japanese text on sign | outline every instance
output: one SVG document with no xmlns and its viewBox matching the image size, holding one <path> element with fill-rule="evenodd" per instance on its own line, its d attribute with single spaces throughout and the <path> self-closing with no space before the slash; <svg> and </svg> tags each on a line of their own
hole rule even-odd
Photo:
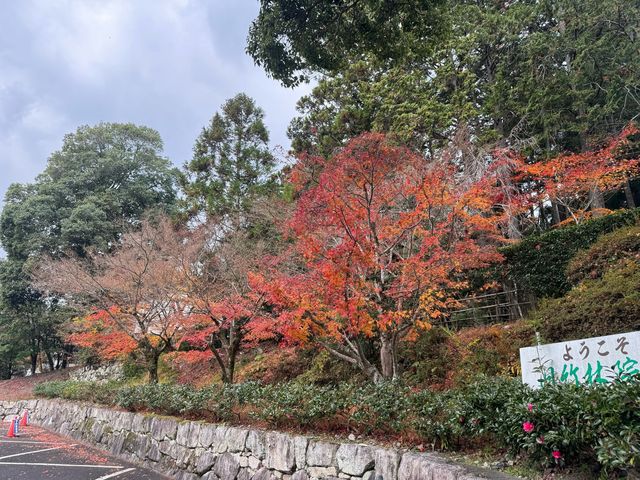
<svg viewBox="0 0 640 480">
<path fill-rule="evenodd" d="M 564 383 L 571 382 L 577 384 L 609 383 L 616 379 L 625 380 L 636 374 L 640 373 L 640 332 L 631 332 L 620 334 L 528 347 L 520 349 L 520 356 L 523 383 L 536 387 L 549 383 Z"/>
</svg>

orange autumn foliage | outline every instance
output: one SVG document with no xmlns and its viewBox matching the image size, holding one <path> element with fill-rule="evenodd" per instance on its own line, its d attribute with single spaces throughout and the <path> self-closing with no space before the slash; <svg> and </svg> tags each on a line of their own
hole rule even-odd
<svg viewBox="0 0 640 480">
<path fill-rule="evenodd" d="M 562 154 L 548 160 L 530 164 L 520 161 L 516 177 L 518 181 L 529 186 L 525 194 L 518 201 L 520 208 L 551 201 L 566 208 L 573 223 L 578 223 L 594 215 L 608 212 L 596 203 L 597 196 L 605 192 L 618 189 L 628 180 L 640 175 L 640 157 L 631 148 L 631 138 L 638 135 L 640 131 L 634 123 L 624 128 L 620 134 L 609 140 L 607 144 L 599 148 L 580 153 Z"/>
<path fill-rule="evenodd" d="M 427 163 L 422 157 L 404 148 L 392 145 L 383 135 L 368 133 L 356 138 L 325 164 L 315 183 L 308 178 L 305 172 L 316 171 L 308 164 L 322 161 L 311 157 L 302 158 L 293 172 L 292 179 L 300 194 L 296 209 L 286 228 L 293 241 L 293 249 L 262 281 L 270 303 L 279 307 L 278 324 L 281 331 L 290 342 L 317 341 L 335 355 L 358 366 L 375 381 L 397 376 L 397 344 L 418 328 L 429 328 L 431 320 L 440 314 L 433 309 L 443 306 L 432 298 L 445 298 L 465 287 L 464 271 L 483 267 L 501 259 L 495 247 L 502 241 L 498 226 L 503 216 L 493 208 L 497 194 L 492 170 L 478 180 L 461 180 L 452 162 Z M 364 354 L 363 338 L 373 340 L 380 357 L 380 371 Z"/>
<path fill-rule="evenodd" d="M 122 358 L 137 349 L 138 345 L 136 341 L 120 328 L 113 318 L 121 313 L 117 307 L 112 307 L 107 310 L 104 309 L 98 310 L 84 317 L 77 319 L 72 326 L 74 331 L 66 339 L 72 344 L 82 348 L 89 348 L 93 350 L 102 358 L 106 360 L 113 360 Z"/>
</svg>

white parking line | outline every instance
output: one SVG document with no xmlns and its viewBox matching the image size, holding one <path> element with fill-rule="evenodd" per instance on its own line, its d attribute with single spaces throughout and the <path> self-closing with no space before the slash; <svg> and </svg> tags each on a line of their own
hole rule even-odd
<svg viewBox="0 0 640 480">
<path fill-rule="evenodd" d="M 54 447 L 32 451 L 8 455 L 0 457 L 0 460 L 4 460 L 10 458 L 39 453 L 49 451 L 56 450 L 64 448 L 64 446 L 60 446 L 58 447 Z M 76 444 L 72 444 L 68 446 L 71 447 L 76 446 Z"/>
<path fill-rule="evenodd" d="M 130 468 L 124 470 L 103 476 L 100 477 L 94 480 L 104 480 L 112 478 L 135 470 L 135 468 Z"/>
<path fill-rule="evenodd" d="M 0 465 L 4 465 L 37 466 L 62 467 L 92 468 L 115 469 L 120 469 L 125 468 L 121 466 L 109 465 L 98 465 L 76 464 L 66 464 L 44 463 L 37 463 L 15 462 L 1 462 L 0 460 Z"/>
<path fill-rule="evenodd" d="M 34 444 L 55 445 L 62 445 L 65 443 L 61 442 L 55 442 L 39 441 L 35 441 L 5 440 L 1 440 L 0 438 L 0 443 L 17 444 Z"/>
</svg>

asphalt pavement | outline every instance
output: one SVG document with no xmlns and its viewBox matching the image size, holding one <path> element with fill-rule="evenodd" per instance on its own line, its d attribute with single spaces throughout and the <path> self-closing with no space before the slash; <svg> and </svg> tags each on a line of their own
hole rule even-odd
<svg viewBox="0 0 640 480">
<path fill-rule="evenodd" d="M 6 436 L 10 425 L 5 421 L 0 427 L 0 480 L 133 480 L 167 480 L 167 477 L 122 461 L 108 454 L 34 426 L 23 427 L 17 439 Z"/>
</svg>

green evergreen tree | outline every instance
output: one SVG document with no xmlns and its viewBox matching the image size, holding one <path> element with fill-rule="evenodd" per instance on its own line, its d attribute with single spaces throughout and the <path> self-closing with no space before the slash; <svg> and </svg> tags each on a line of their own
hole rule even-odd
<svg viewBox="0 0 640 480">
<path fill-rule="evenodd" d="M 176 200 L 176 171 L 162 154 L 162 141 L 158 133 L 150 128 L 127 124 L 103 123 L 92 127 L 83 125 L 74 133 L 65 136 L 62 148 L 51 155 L 45 169 L 32 184 L 12 184 L 6 193 L 4 207 L 0 216 L 0 241 L 8 257 L 0 265 L 0 294 L 2 333 L 0 340 L 0 354 L 13 355 L 29 354 L 34 371 L 38 353 L 44 352 L 51 368 L 54 351 L 60 351 L 63 343 L 58 329 L 69 314 L 56 300 L 31 287 L 30 268 L 40 255 L 57 256 L 70 249 L 81 256 L 89 245 L 107 248 L 128 227 L 136 224 L 148 209 L 173 211 Z"/>
<path fill-rule="evenodd" d="M 294 149 L 326 155 L 349 138 L 367 130 L 393 132 L 401 141 L 429 154 L 450 143 L 462 128 L 466 129 L 468 139 L 477 146 L 511 145 L 523 150 L 535 160 L 566 151 L 579 151 L 615 133 L 640 112 L 640 57 L 636 54 L 640 45 L 640 4 L 623 0 L 547 1 L 517 0 L 513 2 L 450 0 L 443 5 L 439 15 L 441 33 L 435 41 L 415 45 L 409 36 L 405 38 L 405 48 L 391 62 L 380 59 L 375 52 L 353 56 L 333 69 L 317 67 L 317 71 L 326 73 L 312 93 L 299 101 L 300 116 L 292 122 L 289 131 Z"/>
<path fill-rule="evenodd" d="M 412 50 L 421 49 L 428 43 L 439 37 L 441 24 L 439 6 L 443 0 L 415 0 L 409 1 L 387 0 L 261 0 L 259 14 L 250 27 L 247 50 L 257 64 L 262 66 L 270 76 L 280 81 L 286 86 L 294 86 L 308 79 L 315 72 L 335 72 L 344 69 L 356 55 L 373 54 L 380 60 L 392 62 Z"/>
<path fill-rule="evenodd" d="M 185 196 L 185 208 L 191 216 L 203 213 L 218 217 L 232 217 L 236 219 L 249 209 L 253 198 L 257 195 L 268 192 L 275 185 L 272 176 L 274 172 L 275 160 L 268 147 L 269 135 L 264 123 L 264 114 L 262 109 L 257 107 L 253 99 L 242 93 L 224 102 L 221 112 L 214 115 L 209 125 L 203 129 L 195 144 L 193 160 L 185 164 L 180 180 Z"/>
</svg>

